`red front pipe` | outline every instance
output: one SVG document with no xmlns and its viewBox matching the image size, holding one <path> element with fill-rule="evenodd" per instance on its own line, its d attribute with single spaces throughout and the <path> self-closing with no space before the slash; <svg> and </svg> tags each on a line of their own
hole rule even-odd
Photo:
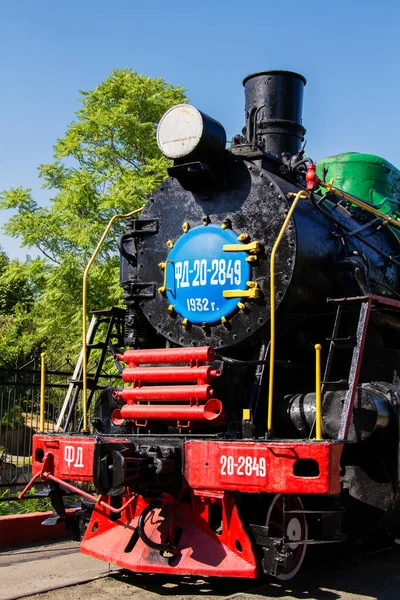
<svg viewBox="0 0 400 600">
<path fill-rule="evenodd" d="M 199 367 L 155 367 L 133 368 L 125 368 L 122 373 L 122 379 L 127 382 L 139 381 L 146 382 L 193 382 L 201 380 L 208 382 L 221 374 L 221 371 L 213 369 L 209 366 L 203 366 Z"/>
<path fill-rule="evenodd" d="M 157 402 L 172 401 L 205 400 L 212 398 L 214 391 L 210 385 L 187 385 L 183 386 L 155 386 L 132 388 L 134 387 L 127 387 L 122 390 L 114 392 L 114 397 L 122 398 L 125 402 L 150 401 L 159 401 Z"/>
<path fill-rule="evenodd" d="M 215 357 L 215 353 L 213 347 L 186 348 L 170 348 L 152 349 L 130 350 L 124 352 L 124 354 L 116 356 L 117 360 L 125 362 L 131 366 L 145 364 L 185 363 L 194 361 L 209 362 L 213 361 Z"/>
<path fill-rule="evenodd" d="M 18 496 L 18 500 L 21 500 L 26 494 L 34 484 L 38 478 L 42 476 L 42 471 L 39 471 L 34 475 L 25 487 L 20 493 Z"/>
<path fill-rule="evenodd" d="M 212 399 L 207 401 L 205 405 L 199 406 L 173 406 L 169 405 L 165 406 L 149 405 L 126 405 L 112 412 L 112 421 L 115 423 L 120 423 L 121 419 L 140 420 L 153 420 L 151 419 L 186 421 L 214 421 L 221 418 L 222 414 L 222 404 L 220 400 Z"/>
<path fill-rule="evenodd" d="M 119 513 L 124 511 L 138 497 L 134 494 L 120 507 L 116 508 L 105 502 L 101 500 L 101 495 L 97 497 L 84 491 L 84 490 L 62 480 L 49 473 L 44 473 L 43 476 L 45 480 L 48 479 L 58 483 L 71 491 L 97 503 L 108 510 L 113 513 Z"/>
</svg>

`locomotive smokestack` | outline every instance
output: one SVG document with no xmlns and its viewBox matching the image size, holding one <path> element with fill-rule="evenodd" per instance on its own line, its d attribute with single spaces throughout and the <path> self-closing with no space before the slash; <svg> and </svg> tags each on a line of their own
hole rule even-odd
<svg viewBox="0 0 400 600">
<path fill-rule="evenodd" d="M 302 125 L 302 108 L 304 87 L 307 80 L 301 75 L 293 72 L 285 71 L 267 71 L 248 75 L 243 82 L 245 89 L 246 137 L 249 143 L 260 146 L 267 152 L 280 159 L 283 152 L 288 152 L 291 156 L 298 153 L 306 131 Z"/>
</svg>

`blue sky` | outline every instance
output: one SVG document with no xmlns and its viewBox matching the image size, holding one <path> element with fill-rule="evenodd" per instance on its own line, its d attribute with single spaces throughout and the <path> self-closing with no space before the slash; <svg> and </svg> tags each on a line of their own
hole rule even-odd
<svg viewBox="0 0 400 600">
<path fill-rule="evenodd" d="M 308 152 L 315 160 L 343 151 L 375 152 L 400 167 L 400 3 L 395 0 L 369 1 L 353 0 L 319 3 L 313 2 L 256 0 L 252 2 L 207 0 L 201 2 L 144 0 L 3 0 L 0 4 L 0 71 L 2 87 L 0 99 L 0 190 L 21 186 L 31 188 L 38 202 L 47 202 L 50 194 L 42 190 L 36 167 L 52 159 L 52 144 L 63 134 L 78 108 L 79 89 L 90 90 L 116 68 L 129 67 L 153 77 L 161 76 L 168 82 L 186 87 L 190 102 L 223 123 L 229 138 L 241 130 L 244 123 L 244 96 L 241 82 L 245 75 L 259 70 L 284 69 L 297 71 L 307 77 L 303 121 L 307 130 Z M 18 248 L 18 242 L 0 235 L 0 241 L 10 256 L 23 258 L 29 250 Z M 0 213 L 0 225 L 8 216 Z"/>
</svg>

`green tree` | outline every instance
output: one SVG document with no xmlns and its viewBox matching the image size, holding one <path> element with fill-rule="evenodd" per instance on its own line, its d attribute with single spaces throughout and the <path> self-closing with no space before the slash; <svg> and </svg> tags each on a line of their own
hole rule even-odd
<svg viewBox="0 0 400 600">
<path fill-rule="evenodd" d="M 0 246 L 0 354 L 2 365 L 13 365 L 20 356 L 26 359 L 35 343 L 35 337 L 32 325 L 31 312 L 35 302 L 35 298 L 40 292 L 40 286 L 44 281 L 43 270 L 45 266 L 43 260 L 39 259 L 32 260 L 28 259 L 23 263 L 16 260 L 10 261 L 4 250 Z"/>
<path fill-rule="evenodd" d="M 117 212 L 128 212 L 143 204 L 145 199 L 165 177 L 168 160 L 159 153 L 155 136 L 156 126 L 163 113 L 172 105 L 186 101 L 183 89 L 174 87 L 160 78 L 153 79 L 126 69 L 115 71 L 92 91 L 80 93 L 82 106 L 63 138 L 58 140 L 54 148 L 54 162 L 39 166 L 39 173 L 44 181 L 44 187 L 55 191 L 50 207 L 39 206 L 28 189 L 18 188 L 5 191 L 0 195 L 0 208 L 12 209 L 16 212 L 5 225 L 6 234 L 19 239 L 24 247 L 40 249 L 44 258 L 14 265 L 16 270 L 27 275 L 33 290 L 29 337 L 30 343 L 53 352 L 70 352 L 78 349 L 81 314 L 81 290 L 83 270 L 111 216 Z M 90 275 L 88 307 L 107 307 L 121 303 L 121 294 L 118 283 L 119 260 L 116 251 L 116 238 L 122 225 L 116 225 L 102 249 Z"/>
</svg>

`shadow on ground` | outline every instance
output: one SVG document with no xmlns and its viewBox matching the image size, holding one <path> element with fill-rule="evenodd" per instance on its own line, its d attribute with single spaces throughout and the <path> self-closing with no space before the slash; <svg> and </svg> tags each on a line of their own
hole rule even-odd
<svg viewBox="0 0 400 600">
<path fill-rule="evenodd" d="M 400 600 L 400 548 L 395 546 L 362 556 L 345 559 L 316 569 L 309 568 L 307 572 L 288 582 L 235 579 L 228 579 L 139 574 L 126 571 L 122 571 L 112 576 L 115 580 L 123 582 L 164 597 L 177 597 L 187 600 L 214 597 L 224 599 L 232 597 L 232 600 L 242 600 L 270 598 L 305 600 Z"/>
</svg>

